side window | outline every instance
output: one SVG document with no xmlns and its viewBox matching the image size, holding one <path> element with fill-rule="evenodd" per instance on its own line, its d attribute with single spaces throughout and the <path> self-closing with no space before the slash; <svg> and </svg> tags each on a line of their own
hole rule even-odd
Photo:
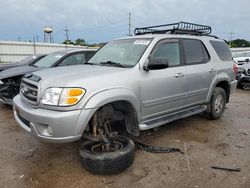
<svg viewBox="0 0 250 188">
<path fill-rule="evenodd" d="M 178 42 L 167 42 L 165 43 L 159 44 L 153 52 L 151 56 L 151 58 L 163 58 L 167 60 L 169 64 L 169 66 L 176 66 L 180 65 L 180 47 Z"/>
<path fill-rule="evenodd" d="M 183 46 L 186 60 L 186 64 L 196 64 L 205 63 L 209 61 L 209 57 L 208 53 L 206 49 L 202 43 L 202 42 L 198 40 L 188 39 L 183 39 Z"/>
<path fill-rule="evenodd" d="M 215 50 L 217 54 L 222 61 L 231 61 L 232 59 L 232 55 L 230 50 L 228 46 L 225 42 L 219 41 L 210 41 L 211 44 Z"/>
<path fill-rule="evenodd" d="M 71 65 L 81 64 L 85 62 L 86 58 L 85 60 L 85 54 L 74 54 L 72 55 L 71 55 L 65 58 L 58 66 L 62 66 Z"/>
</svg>

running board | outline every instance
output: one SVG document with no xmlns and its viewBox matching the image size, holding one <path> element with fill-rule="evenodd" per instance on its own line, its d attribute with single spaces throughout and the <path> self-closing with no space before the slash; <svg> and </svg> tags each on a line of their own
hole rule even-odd
<svg viewBox="0 0 250 188">
<path fill-rule="evenodd" d="M 154 128 L 171 122 L 176 120 L 188 117 L 193 115 L 196 114 L 200 113 L 206 110 L 207 108 L 206 104 L 201 106 L 198 106 L 190 108 L 180 111 L 176 113 L 166 114 L 168 115 L 160 116 L 159 118 L 155 118 L 150 120 L 145 121 L 140 124 L 139 125 L 140 130 L 145 130 Z"/>
</svg>

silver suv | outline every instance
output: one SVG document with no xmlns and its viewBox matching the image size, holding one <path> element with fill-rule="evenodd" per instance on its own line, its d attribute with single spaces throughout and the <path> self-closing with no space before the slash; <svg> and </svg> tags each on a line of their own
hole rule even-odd
<svg viewBox="0 0 250 188">
<path fill-rule="evenodd" d="M 209 34 L 212 27 L 184 22 L 135 29 L 135 36 L 114 40 L 105 45 L 84 65 L 53 68 L 35 72 L 22 78 L 20 94 L 14 98 L 14 116 L 19 125 L 27 131 L 42 140 L 50 142 L 72 142 L 83 137 L 92 141 L 84 142 L 80 152 L 83 164 L 90 171 L 96 173 L 112 173 L 128 167 L 133 162 L 134 145 L 128 135 L 138 136 L 141 131 L 157 127 L 175 120 L 203 112 L 211 119 L 219 119 L 225 108 L 225 104 L 229 102 L 230 93 L 236 88 L 237 83 L 235 79 L 234 64 L 231 53 L 225 41 Z M 120 131 L 124 128 L 127 136 L 120 136 Z"/>
</svg>

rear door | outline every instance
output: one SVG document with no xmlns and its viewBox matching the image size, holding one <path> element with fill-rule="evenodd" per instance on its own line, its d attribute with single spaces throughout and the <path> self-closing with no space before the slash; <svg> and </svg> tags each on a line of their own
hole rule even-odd
<svg viewBox="0 0 250 188">
<path fill-rule="evenodd" d="M 214 77 L 216 73 L 215 63 L 211 62 L 210 61 L 210 56 L 205 46 L 202 42 L 201 40 L 191 39 L 182 39 L 182 45 L 184 54 L 185 70 L 185 77 L 187 93 L 187 97 L 185 101 L 185 106 L 192 106 L 201 103 L 205 102 L 207 97 L 209 88 Z"/>
</svg>

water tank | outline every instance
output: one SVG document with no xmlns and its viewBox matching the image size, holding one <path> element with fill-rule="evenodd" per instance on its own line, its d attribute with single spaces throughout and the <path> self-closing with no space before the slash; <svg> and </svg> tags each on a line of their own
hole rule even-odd
<svg viewBox="0 0 250 188">
<path fill-rule="evenodd" d="M 44 26 L 43 32 L 44 31 L 46 33 L 52 33 L 53 31 L 53 27 L 49 26 Z"/>
</svg>

